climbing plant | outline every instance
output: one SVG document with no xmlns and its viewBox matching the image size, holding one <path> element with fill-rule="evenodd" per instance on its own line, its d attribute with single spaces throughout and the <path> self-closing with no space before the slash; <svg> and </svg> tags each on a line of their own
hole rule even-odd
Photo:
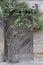
<svg viewBox="0 0 43 65">
<path fill-rule="evenodd" d="M 39 12 L 38 5 L 36 4 L 32 6 L 32 8 L 28 6 L 28 4 L 24 2 L 21 2 L 19 3 L 17 2 L 17 0 L 12 0 L 12 2 L 9 2 L 4 0 L 0 0 L 0 6 L 2 10 L 2 13 L 0 13 L 0 16 L 2 16 L 4 19 L 5 26 L 4 26 L 4 33 L 5 33 L 5 58 L 7 56 L 8 57 L 8 49 L 7 49 L 8 46 L 10 49 L 12 44 L 14 44 L 14 42 L 12 43 L 12 39 L 16 40 L 15 39 L 19 41 L 19 39 L 18 38 L 20 37 L 20 34 L 22 36 L 22 31 L 21 32 L 15 31 L 15 28 L 17 28 L 17 29 L 20 28 L 22 26 L 23 27 L 25 26 L 26 27 L 26 34 L 25 37 L 28 36 L 27 33 L 28 30 L 31 30 L 31 31 L 37 31 L 43 28 L 42 27 L 43 26 L 41 22 L 42 22 L 40 18 L 41 17 L 40 11 Z M 14 23 L 13 22 L 11 24 L 13 23 L 14 26 L 13 27 L 14 30 L 11 31 L 9 28 L 12 28 L 9 26 L 9 21 L 8 20 L 10 16 L 13 16 L 14 18 L 15 19 L 15 17 L 17 17 L 16 20 L 14 20 Z M 28 39 L 26 38 L 25 42 L 24 41 L 20 48 L 21 49 L 23 46 L 30 42 L 29 41 L 31 40 L 29 38 Z M 8 31 L 9 29 L 10 31 Z M 11 34 L 9 32 L 11 32 Z M 3 14 L 1 15 L 1 14 Z M 10 36 L 10 35 L 12 35 Z M 26 43 L 24 44 L 24 43 Z M 11 21 L 11 20 L 10 20 Z M 24 30 L 24 29 L 23 29 Z M 31 36 L 30 36 L 31 37 Z M 22 37 L 23 38 L 23 37 Z M 11 44 L 11 45 L 10 44 Z"/>
<path fill-rule="evenodd" d="M 42 25 L 41 14 L 38 8 L 38 5 L 36 4 L 32 7 L 34 8 L 33 11 L 34 11 L 33 14 L 33 30 L 35 30 L 36 31 L 41 29 L 42 27 Z"/>
<path fill-rule="evenodd" d="M 15 0 L 11 2 L 12 3 L 6 2 L 3 3 L 3 1 L 0 2 L 1 7 L 3 5 L 5 7 L 2 7 L 3 13 L 2 11 L 4 19 L 6 20 L 9 16 L 10 15 L 16 16 L 20 15 L 16 20 L 14 24 L 14 26 L 19 27 L 22 25 L 24 25 L 28 27 L 28 28 L 32 28 L 31 30 L 36 31 L 42 29 L 42 24 L 40 19 L 41 15 L 39 9 L 38 10 L 38 5 L 36 4 L 32 6 L 32 8 L 29 7 L 27 3 L 23 2 L 19 3 Z M 33 21 L 31 24 L 30 20 L 29 20 L 25 17 L 28 16 L 28 18 L 32 17 Z M 33 23 L 33 27 L 32 27 L 32 23 Z M 28 21 L 29 21 L 29 22 L 28 23 Z"/>
</svg>

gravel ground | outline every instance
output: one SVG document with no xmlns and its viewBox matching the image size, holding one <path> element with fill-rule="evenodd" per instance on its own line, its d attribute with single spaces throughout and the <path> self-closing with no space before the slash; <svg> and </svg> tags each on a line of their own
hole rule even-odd
<svg viewBox="0 0 43 65">
<path fill-rule="evenodd" d="M 43 61 L 41 62 L 28 62 L 16 63 L 6 63 L 8 62 L 4 63 L 6 62 L 0 62 L 0 65 L 43 65 Z"/>
</svg>

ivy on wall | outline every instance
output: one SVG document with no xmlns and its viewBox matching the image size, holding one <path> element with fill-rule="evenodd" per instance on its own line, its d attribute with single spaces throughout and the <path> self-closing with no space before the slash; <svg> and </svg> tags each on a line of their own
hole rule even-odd
<svg viewBox="0 0 43 65">
<path fill-rule="evenodd" d="M 14 21 L 14 31 L 12 31 L 11 39 L 9 39 L 9 43 L 6 42 L 8 41 L 7 36 L 6 34 L 9 34 L 7 33 L 8 30 L 7 30 L 7 22 L 4 28 L 4 33 L 5 33 L 5 57 L 8 56 L 7 52 L 8 53 L 8 49 L 7 48 L 9 46 L 9 49 L 11 47 L 9 43 L 11 43 L 11 39 L 13 39 L 14 38 L 15 39 L 15 38 L 18 38 L 22 33 L 17 31 L 17 32 L 15 31 L 16 26 L 17 28 L 20 28 L 21 26 L 24 26 L 25 24 L 26 30 L 28 28 L 28 29 L 31 29 L 31 31 L 38 31 L 42 29 L 43 24 L 41 23 L 43 21 L 40 18 L 41 17 L 40 11 L 39 12 L 38 5 L 36 4 L 32 6 L 32 8 L 29 7 L 28 4 L 24 2 L 21 2 L 19 3 L 16 0 L 12 0 L 12 2 L 9 3 L 9 2 L 6 2 L 5 0 L 0 0 L 0 6 L 2 10 L 2 13 L 0 13 L 0 16 L 2 16 L 4 18 L 5 21 L 4 22 L 6 22 L 6 21 L 9 22 L 9 21 L 6 20 L 11 16 L 14 16 L 15 17 L 15 16 L 18 16 L 17 19 Z M 20 50 L 21 50 L 22 46 L 26 45 L 27 43 L 25 43 L 26 41 L 21 45 Z M 14 37 L 12 38 L 12 37 Z M 8 27 L 9 28 L 9 27 Z M 11 31 L 10 31 L 11 32 Z M 26 32 L 27 32 L 27 31 Z M 29 38 L 28 38 L 29 39 Z M 28 41 L 29 42 L 29 41 Z M 25 43 L 25 44 L 24 43 Z"/>
<path fill-rule="evenodd" d="M 42 29 L 42 22 L 40 18 L 41 16 L 39 9 L 38 9 L 38 5 L 36 4 L 32 6 L 32 8 L 29 7 L 27 3 L 24 2 L 21 2 L 19 3 L 15 0 L 10 3 L 9 2 L 6 2 L 4 1 L 4 4 L 2 0 L 0 0 L 1 2 L 0 2 L 0 5 L 1 5 L 3 11 L 2 13 L 3 13 L 3 16 L 5 20 L 9 17 L 9 15 L 17 16 L 20 15 L 20 17 L 16 19 L 15 23 L 14 24 L 17 27 L 18 26 L 18 27 L 22 25 L 26 25 L 28 28 L 32 28 L 33 31 L 36 31 Z M 29 18 L 32 17 L 33 21 L 32 23 L 30 22 L 31 21 L 25 18 L 27 15 Z M 32 23 L 33 23 L 33 27 L 32 27 Z M 29 21 L 29 22 L 28 22 Z"/>
</svg>

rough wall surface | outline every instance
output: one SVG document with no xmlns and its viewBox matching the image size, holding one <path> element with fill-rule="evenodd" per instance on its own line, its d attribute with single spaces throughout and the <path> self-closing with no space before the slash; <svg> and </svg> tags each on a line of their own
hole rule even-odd
<svg viewBox="0 0 43 65">
<path fill-rule="evenodd" d="M 36 33 L 34 34 L 34 39 L 33 40 L 34 40 L 34 43 L 33 43 L 34 46 L 33 46 L 33 51 L 34 53 L 43 53 L 43 29 L 40 36 L 40 32 L 39 33 Z M 0 61 L 2 61 L 3 60 L 2 55 L 3 55 L 3 48 L 4 48 L 4 34 L 3 34 L 4 33 L 3 31 L 5 30 L 3 30 L 3 25 L 0 24 Z M 42 11 L 43 12 L 43 2 L 38 2 L 39 3 L 39 7 L 41 9 L 40 11 Z M 37 57 L 38 59 L 43 60 L 43 54 L 42 54 L 42 56 L 40 55 Z M 36 2 L 31 2 L 31 5 L 30 6 L 32 6 L 34 3 L 37 3 L 37 1 Z M 36 57 L 37 55 L 35 54 L 34 58 L 35 57 L 35 60 L 36 60 Z M 26 0 L 30 4 L 28 1 L 28 0 Z M 0 10 L 1 11 L 1 9 Z M 43 18 L 43 17 L 42 17 Z M 40 37 L 40 38 L 39 37 Z M 38 38 L 38 39 L 37 39 Z M 40 56 L 40 57 L 39 56 Z M 40 58 L 41 57 L 41 58 Z"/>
</svg>

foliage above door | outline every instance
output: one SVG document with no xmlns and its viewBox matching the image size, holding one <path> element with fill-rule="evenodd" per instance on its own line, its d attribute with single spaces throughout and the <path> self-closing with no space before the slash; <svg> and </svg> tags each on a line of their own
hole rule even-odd
<svg viewBox="0 0 43 65">
<path fill-rule="evenodd" d="M 32 31 L 37 31 L 41 29 L 42 29 L 43 26 L 41 18 L 41 14 L 38 8 L 38 5 L 36 4 L 32 6 L 32 8 L 29 7 L 27 3 L 23 2 L 18 3 L 16 0 L 15 0 L 11 2 L 10 3 L 2 0 L 0 2 L 1 7 L 3 11 L 2 13 L 5 20 L 8 20 L 6 19 L 10 16 L 9 15 L 17 16 L 20 15 L 19 18 L 17 18 L 14 24 L 15 27 L 18 27 L 22 25 L 26 25 L 29 29 L 30 27 Z M 26 18 L 27 15 L 29 19 L 30 18 L 33 20 L 31 24 L 30 19 L 28 23 L 28 20 Z M 33 22 L 33 27 L 32 25 Z"/>
</svg>

